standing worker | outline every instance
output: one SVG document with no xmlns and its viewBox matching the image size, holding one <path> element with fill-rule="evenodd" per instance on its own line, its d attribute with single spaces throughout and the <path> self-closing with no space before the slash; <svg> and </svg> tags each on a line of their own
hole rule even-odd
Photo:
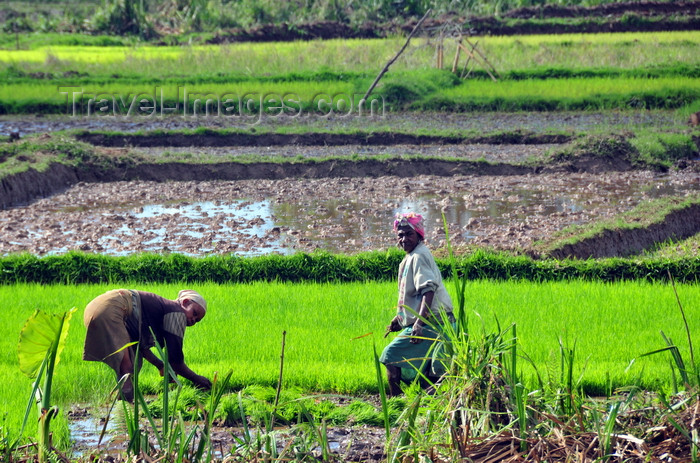
<svg viewBox="0 0 700 463">
<path fill-rule="evenodd" d="M 452 302 L 444 286 L 440 272 L 430 251 L 424 243 L 425 230 L 422 216 L 411 212 L 397 215 L 392 228 L 396 233 L 399 247 L 407 253 L 399 266 L 398 279 L 398 298 L 397 313 L 387 328 L 385 336 L 390 332 L 402 331 L 383 351 L 379 361 L 386 366 L 389 386 L 389 396 L 401 395 L 402 370 L 406 370 L 403 376 L 409 376 L 413 373 L 419 371 L 430 381 L 435 382 L 442 373 L 442 365 L 436 365 L 437 361 L 433 362 L 430 355 L 441 334 L 440 325 L 445 322 L 454 323 Z"/>
<path fill-rule="evenodd" d="M 124 289 L 117 289 L 106 292 L 93 300 L 86 306 L 84 314 L 84 323 L 87 329 L 83 357 L 87 361 L 102 361 L 114 370 L 118 380 L 127 373 L 133 376 L 136 350 L 133 345 L 125 349 L 124 346 L 133 342 L 139 342 L 139 354 L 160 370 L 161 375 L 167 374 L 163 362 L 152 353 L 150 348 L 155 345 L 151 331 L 159 345 L 167 349 L 168 362 L 175 373 L 193 382 L 196 387 L 207 390 L 211 388 L 211 382 L 206 377 L 196 374 L 185 363 L 182 347 L 186 326 L 191 326 L 202 320 L 206 313 L 206 302 L 200 294 L 192 290 L 180 290 L 177 300 L 170 300 L 149 292 Z M 129 376 L 122 388 L 122 393 L 125 400 L 132 402 L 134 395 L 132 380 Z M 138 365 L 142 363 L 139 358 Z"/>
</svg>

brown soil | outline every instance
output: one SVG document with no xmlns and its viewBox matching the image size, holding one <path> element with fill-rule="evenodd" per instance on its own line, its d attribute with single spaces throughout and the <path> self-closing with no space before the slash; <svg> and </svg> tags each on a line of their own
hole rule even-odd
<svg viewBox="0 0 700 463">
<path fill-rule="evenodd" d="M 385 248 L 394 243 L 389 226 L 392 210 L 423 197 L 431 220 L 428 240 L 434 248 L 444 244 L 438 211 L 446 212 L 454 245 L 468 244 L 503 250 L 529 251 L 537 240 L 544 240 L 566 226 L 596 221 L 625 212 L 640 202 L 665 195 L 695 194 L 700 187 L 700 173 L 689 169 L 662 173 L 646 171 L 606 169 L 606 164 L 587 165 L 588 171 L 565 170 L 536 173 L 527 167 L 436 160 L 414 161 L 398 159 L 387 161 L 332 161 L 313 163 L 283 163 L 147 164 L 117 168 L 105 171 L 54 165 L 44 173 L 30 171 L 2 180 L 2 204 L 14 204 L 39 195 L 48 197 L 27 205 L 0 211 L 3 228 L 0 240 L 1 253 L 27 251 L 41 255 L 58 250 L 80 249 L 93 252 L 105 252 L 105 246 L 115 252 L 170 251 L 193 254 L 261 251 L 278 243 L 291 250 L 308 251 L 319 248 L 335 252 L 353 252 Z M 152 204 L 171 204 L 180 209 L 189 203 L 208 202 L 230 204 L 231 213 L 218 213 L 190 225 L 173 220 L 171 216 L 138 218 L 138 208 Z M 271 229 L 265 236 L 253 236 L 248 232 L 265 220 L 258 218 L 242 223 L 234 211 L 253 201 L 269 201 L 276 215 L 288 208 L 284 226 Z M 698 232 L 697 208 L 656 227 L 654 240 L 661 241 Z M 645 229 L 634 231 L 635 237 L 617 240 L 605 246 L 587 241 L 578 251 L 564 250 L 570 255 L 586 257 L 598 246 L 613 255 L 629 255 L 631 245 L 642 243 Z M 150 230 L 166 228 L 169 239 L 158 248 L 147 247 L 154 237 Z M 189 227 L 201 237 L 189 237 L 175 233 Z M 468 222 L 460 222 L 460 210 L 472 211 Z M 494 217 L 489 213 L 494 207 L 504 212 Z M 278 213 L 275 205 L 286 205 Z M 568 200 L 585 206 L 574 207 Z"/>
<path fill-rule="evenodd" d="M 627 14 L 634 14 L 647 16 L 676 14 L 681 15 L 696 15 L 700 6 L 700 2 L 696 1 L 683 2 L 657 1 L 643 1 L 641 2 L 627 2 L 602 4 L 586 7 L 574 5 L 567 6 L 550 3 L 543 5 L 515 9 L 502 14 L 506 18 L 518 18 L 522 19 L 535 18 L 576 17 L 619 16 Z"/>
<path fill-rule="evenodd" d="M 575 425 L 561 424 L 561 428 L 549 433 L 547 437 L 527 437 L 525 450 L 521 450 L 521 440 L 516 431 L 512 429 L 483 439 L 460 440 L 459 431 L 453 435 L 461 461 L 479 463 L 506 461 L 511 462 L 571 461 L 594 462 L 603 458 L 601 434 L 593 432 L 576 432 Z M 670 419 L 655 421 L 650 409 L 628 410 L 618 416 L 615 427 L 616 433 L 611 435 L 609 462 L 658 461 L 685 463 L 691 461 L 691 441 L 678 429 L 695 430 L 700 416 L 700 402 L 696 401 Z M 331 450 L 329 462 L 361 462 L 372 463 L 386 461 L 386 438 L 383 428 L 367 426 L 348 426 L 344 427 L 328 427 L 325 434 Z M 104 461 L 117 462 L 124 461 L 125 443 L 119 439 L 102 445 L 101 451 L 94 446 L 84 446 L 74 449 L 84 455 L 91 455 L 91 461 Z M 241 434 L 240 430 L 230 427 L 215 426 L 211 433 L 213 448 L 222 455 L 235 452 L 236 442 L 232 436 Z M 278 444 L 284 446 L 294 438 L 289 430 L 279 430 L 277 436 Z M 447 452 L 445 448 L 434 448 L 430 461 L 444 463 L 448 461 L 438 452 Z M 84 419 L 88 414 L 87 410 L 78 408 L 69 413 L 70 419 Z M 321 461 L 321 450 L 317 447 L 305 458 L 309 461 Z M 263 461 L 261 454 L 260 459 L 253 457 L 235 459 L 218 457 L 214 461 Z"/>
<path fill-rule="evenodd" d="M 138 135 L 122 134 L 109 134 L 85 132 L 76 134 L 77 139 L 94 145 L 112 147 L 207 147 L 250 146 L 327 146 L 350 145 L 375 146 L 418 145 L 498 144 L 560 144 L 569 142 L 573 137 L 559 134 L 541 134 L 521 132 L 513 132 L 505 134 L 472 137 L 416 135 L 393 132 L 370 132 L 362 134 L 308 133 L 299 134 L 249 133 L 221 134 L 217 133 L 201 134 L 189 134 L 173 133 Z"/>
<path fill-rule="evenodd" d="M 453 243 L 535 253 L 533 244 L 568 226 L 598 221 L 628 211 L 638 203 L 659 197 L 697 194 L 700 189 L 700 161 L 685 160 L 669 172 L 642 171 L 624 156 L 596 156 L 583 152 L 546 161 L 544 155 L 570 137 L 543 133 L 548 126 L 578 131 L 593 127 L 632 124 L 669 124 L 669 113 L 662 112 L 525 114 L 487 114 L 467 118 L 450 115 L 391 115 L 381 122 L 390 126 L 452 129 L 457 133 L 481 125 L 493 128 L 522 127 L 522 131 L 487 137 L 410 136 L 400 132 L 340 134 L 318 132 L 306 134 L 222 133 L 115 135 L 82 131 L 78 138 L 100 145 L 98 163 L 72 167 L 54 163 L 42 172 L 31 170 L 4 178 L 0 183 L 1 253 L 28 251 L 39 255 L 76 249 L 94 252 L 156 252 L 167 250 L 197 255 L 210 252 L 270 252 L 281 245 L 289 252 L 319 249 L 348 253 L 390 247 L 393 239 L 387 226 L 393 210 L 422 201 L 433 224 L 429 238 L 434 249 L 442 244 L 441 212 L 447 213 Z M 135 211 L 150 204 L 172 204 L 185 211 L 187 203 L 228 201 L 233 211 L 252 201 L 269 201 L 274 215 L 279 208 L 295 211 L 261 237 L 249 234 L 263 219 L 240 221 L 240 216 L 223 213 L 187 227 L 200 236 L 202 226 L 211 232 L 197 239 L 168 232 L 171 241 L 149 246 L 150 228 L 176 230 L 169 217 L 141 219 Z M 696 208 L 685 211 L 652 228 L 601 237 L 557 250 L 555 256 L 626 255 L 670 238 L 680 238 L 700 231 Z M 188 128 L 203 121 L 174 118 L 140 121 L 113 119 L 23 117 L 0 119 L 0 131 L 22 126 L 24 133 L 68 129 L 143 130 Z M 359 120 L 300 120 L 316 131 L 318 124 L 354 129 Z M 249 155 L 287 158 L 282 162 L 237 162 L 235 157 Z M 227 128 L 220 119 L 205 120 L 211 128 Z M 391 159 L 368 158 L 364 155 L 389 155 Z M 39 138 L 45 140 L 55 136 L 46 133 Z M 167 155 L 177 161 L 162 163 Z M 128 230 L 112 236 L 126 224 Z"/>
</svg>

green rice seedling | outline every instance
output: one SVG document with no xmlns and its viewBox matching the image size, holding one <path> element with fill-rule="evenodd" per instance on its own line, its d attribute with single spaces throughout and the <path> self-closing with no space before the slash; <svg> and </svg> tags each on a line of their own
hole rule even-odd
<svg viewBox="0 0 700 463">
<path fill-rule="evenodd" d="M 686 390 L 691 390 L 700 387 L 700 368 L 696 362 L 694 352 L 692 337 L 686 315 L 676 289 L 675 283 L 672 276 L 669 271 L 669 277 L 679 310 L 681 315 L 687 341 L 690 365 L 686 365 L 680 350 L 662 330 L 661 335 L 667 347 L 642 354 L 639 358 L 668 351 L 671 355 L 672 360 L 671 367 L 673 376 L 674 392 L 678 392 L 675 380 L 674 366 L 679 372 L 683 385 Z"/>
<path fill-rule="evenodd" d="M 311 454 L 311 449 L 317 445 L 321 450 L 321 457 L 322 461 L 330 461 L 330 449 L 327 428 L 325 419 L 321 419 L 321 423 L 318 423 L 314 416 L 307 410 L 303 403 L 301 403 L 301 412 L 307 418 L 308 426 L 315 439 L 309 441 L 313 444 L 313 447 L 307 443 L 303 447 L 301 452 L 297 452 L 297 456 L 304 458 Z"/>
<path fill-rule="evenodd" d="M 389 455 L 388 462 L 393 463 L 402 461 L 406 458 L 413 458 L 413 462 L 419 460 L 418 452 L 420 439 L 420 435 L 416 427 L 416 423 L 421 405 L 421 395 L 417 394 L 413 399 L 398 420 L 399 424 L 398 428 L 395 432 L 393 448 L 390 442 L 387 448 L 387 455 Z"/>
<path fill-rule="evenodd" d="M 509 394 L 516 418 L 519 432 L 520 444 L 520 450 L 525 451 L 527 447 L 528 429 L 529 423 L 527 411 L 527 393 L 519 375 L 517 365 L 517 329 L 516 325 L 512 325 L 512 333 L 513 341 L 510 347 L 509 352 L 505 352 L 501 361 L 504 368 L 503 373 L 503 378 L 507 382 Z M 507 358 L 505 354 L 509 354 Z"/>
<path fill-rule="evenodd" d="M 600 438 L 601 446 L 601 460 L 606 461 L 610 460 L 613 438 L 613 433 L 615 425 L 615 421 L 619 413 L 621 402 L 616 402 L 611 406 L 606 420 L 604 429 Z"/>
<path fill-rule="evenodd" d="M 647 109 L 658 108 L 678 108 L 691 101 L 700 97 L 700 81 L 690 85 L 687 78 L 672 77 L 655 79 L 613 78 L 580 78 L 532 81 L 505 81 L 495 82 L 478 80 L 468 81 L 452 88 L 442 89 L 426 99 L 414 104 L 414 107 L 443 108 L 457 110 L 564 110 L 629 108 L 641 105 Z"/>
<path fill-rule="evenodd" d="M 375 370 L 376 374 L 382 413 L 385 432 L 386 437 L 388 438 L 390 434 L 390 427 L 388 405 L 388 401 L 386 391 L 387 386 L 384 380 L 384 369 L 381 364 L 377 352 L 376 345 L 373 344 L 373 357 Z"/>
<path fill-rule="evenodd" d="M 663 161 L 669 163 L 677 161 L 681 159 L 692 159 L 697 154 L 697 148 L 694 143 L 691 136 L 686 134 L 666 133 L 662 133 L 646 131 L 640 131 L 628 141 L 639 151 L 640 158 L 650 163 L 654 162 Z"/>
<path fill-rule="evenodd" d="M 402 37 L 383 39 L 361 39 L 287 42 L 283 43 L 238 43 L 221 45 L 162 46 L 110 47 L 50 45 L 28 50 L 0 50 L 0 70 L 10 66 L 28 73 L 39 71 L 60 74 L 78 69 L 91 76 L 149 76 L 153 78 L 193 75 L 213 76 L 222 75 L 264 76 L 326 70 L 337 72 L 356 72 L 359 68 L 374 76 L 404 42 Z M 672 32 L 535 35 L 499 37 L 476 37 L 482 50 L 500 73 L 523 68 L 553 67 L 577 69 L 606 67 L 647 69 L 664 65 L 686 64 L 691 66 L 698 65 L 697 46 L 700 36 L 697 31 Z M 394 63 L 392 70 L 411 70 L 433 67 L 435 47 L 425 39 L 414 39 L 409 49 Z M 454 56 L 456 43 L 448 40 L 445 44 L 445 55 Z M 232 69 L 231 63 L 246 63 Z"/>
<path fill-rule="evenodd" d="M 477 381 L 491 376 L 487 360 L 491 352 L 501 351 L 509 358 L 512 339 L 511 325 L 516 323 L 519 354 L 530 359 L 517 365 L 522 383 L 531 392 L 541 386 L 536 371 L 544 372 L 552 363 L 552 386 L 564 392 L 567 374 L 560 371 L 560 339 L 576 338 L 575 353 L 578 360 L 571 365 L 575 389 L 587 395 L 602 396 L 623 386 L 634 386 L 653 391 L 673 391 L 667 357 L 658 355 L 640 358 L 625 372 L 630 361 L 659 343 L 659 329 L 675 342 L 687 337 L 670 285 L 643 281 L 596 282 L 579 280 L 531 282 L 520 280 L 501 281 L 478 279 L 467 270 L 464 291 L 468 324 L 460 338 L 451 333 L 449 339 L 459 341 L 467 347 L 454 346 L 455 372 L 471 370 L 480 374 L 465 376 L 469 383 L 460 383 L 460 392 L 469 398 L 470 388 L 488 390 L 488 382 Z M 284 407 L 293 399 L 284 394 L 296 389 L 301 393 L 378 394 L 377 372 L 373 365 L 373 342 L 379 350 L 385 345 L 381 333 L 394 312 L 388 308 L 395 297 L 395 283 L 389 281 L 335 284 L 262 282 L 242 284 L 196 283 L 195 287 L 206 297 L 210 307 L 205 320 L 187 331 L 184 350 L 189 365 L 211 378 L 215 372 L 233 371 L 229 388 L 236 390 L 253 386 L 265 391 L 265 401 L 272 404 L 279 375 L 279 337 L 249 335 L 277 329 L 287 331 L 283 385 L 276 421 L 296 420 L 298 413 Z M 56 313 L 55 301 L 60 300 L 80 309 L 96 296 L 115 287 L 133 287 L 174 297 L 183 284 L 161 284 L 132 282 L 92 285 L 7 284 L 0 286 L 0 297 L 15 301 L 14 310 L 0 313 L 0 363 L 0 402 L 7 414 L 3 424 L 13 438 L 19 431 L 32 381 L 17 375 L 16 340 L 24 322 L 36 309 Z M 73 323 L 61 359 L 61 373 L 54 376 L 52 399 L 63 411 L 78 402 L 99 404 L 114 384 L 113 372 L 98 362 L 83 362 L 81 357 L 86 327 L 81 323 Z M 488 407 L 473 399 L 473 407 L 458 408 L 456 399 L 443 403 L 442 409 L 456 410 L 454 417 L 473 423 L 472 429 L 493 429 L 508 419 L 496 405 L 487 413 Z M 139 387 L 159 392 L 163 379 L 155 369 L 145 364 L 139 376 Z M 352 410 L 364 422 L 384 426 L 383 412 L 364 405 Z M 676 284 L 680 300 L 694 301 L 700 297 L 700 288 L 693 284 Z M 263 402 L 250 400 L 246 416 L 257 414 L 261 426 L 269 409 Z M 54 436 L 68 435 L 68 420 L 54 420 Z M 458 375 L 450 372 L 437 389 L 457 387 Z M 393 424 L 402 403 L 389 400 L 389 421 Z M 489 401 L 494 404 L 507 398 L 494 386 Z M 692 317 L 687 318 L 694 347 L 699 342 Z M 477 260 L 478 266 L 495 266 L 494 262 Z M 540 399 L 531 395 L 526 403 L 536 405 Z M 346 415 L 332 412 L 337 423 Z M 447 286 L 456 303 L 457 297 L 452 285 Z M 572 405 L 579 406 L 582 400 L 577 397 Z M 224 396 L 221 407 L 230 401 Z"/>
<path fill-rule="evenodd" d="M 671 63 L 697 63 L 699 58 L 692 50 L 697 47 L 700 37 L 696 30 L 688 33 L 634 33 L 559 34 L 545 35 L 488 37 L 480 38 L 479 46 L 499 72 L 503 73 L 526 66 L 530 68 L 557 67 L 573 69 L 609 67 L 626 69 L 635 68 L 648 68 Z"/>
<path fill-rule="evenodd" d="M 230 370 L 221 380 L 215 373 L 212 383 L 212 388 L 209 395 L 208 406 L 203 410 L 204 414 L 204 423 L 202 431 L 196 451 L 191 461 L 198 462 L 202 461 L 205 448 L 207 453 L 204 461 L 208 462 L 211 461 L 213 454 L 213 449 L 211 437 L 211 430 L 215 416 L 224 392 L 228 387 L 232 372 Z"/>
</svg>

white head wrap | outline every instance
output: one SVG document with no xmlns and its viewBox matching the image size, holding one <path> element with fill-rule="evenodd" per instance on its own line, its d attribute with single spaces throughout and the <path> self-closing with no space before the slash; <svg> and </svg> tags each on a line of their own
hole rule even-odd
<svg viewBox="0 0 700 463">
<path fill-rule="evenodd" d="M 199 293 L 193 290 L 186 289 L 179 291 L 177 301 L 181 302 L 185 299 L 191 300 L 199 305 L 206 311 L 207 307 L 206 301 L 204 299 Z"/>
</svg>

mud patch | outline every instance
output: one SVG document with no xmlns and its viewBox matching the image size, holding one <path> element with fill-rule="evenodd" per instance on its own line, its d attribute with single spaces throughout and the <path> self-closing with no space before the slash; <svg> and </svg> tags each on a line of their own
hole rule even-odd
<svg viewBox="0 0 700 463">
<path fill-rule="evenodd" d="M 67 413 L 72 444 L 71 451 L 72 459 L 88 458 L 115 462 L 124 461 L 128 445 L 128 434 L 118 411 L 106 421 L 106 410 L 95 411 L 86 406 L 76 405 Z M 385 459 L 386 430 L 377 426 L 347 424 L 347 426 L 326 426 L 324 435 L 328 445 L 327 450 L 334 461 L 361 462 L 379 462 Z M 215 422 L 210 432 L 214 461 L 221 461 L 233 455 L 240 455 L 246 450 L 240 445 L 244 440 L 244 431 L 241 427 L 227 426 Z M 300 428 L 277 426 L 273 432 L 279 453 L 290 452 L 291 446 L 301 433 Z M 322 449 L 317 445 L 311 445 L 305 458 L 322 458 Z M 249 431 L 253 438 L 263 432 L 249 423 Z M 145 419 L 141 426 L 145 429 L 151 426 Z M 151 436 L 151 444 L 157 449 L 157 443 Z M 256 461 L 253 457 L 244 461 Z M 192 427 L 195 423 L 189 423 L 188 428 Z"/>
<path fill-rule="evenodd" d="M 174 182 L 132 181 L 81 183 L 63 192 L 25 206 L 1 211 L 0 253 L 29 252 L 40 255 L 60 253 L 75 250 L 113 254 L 144 252 L 178 252 L 193 255 L 213 253 L 259 254 L 273 252 L 289 253 L 322 249 L 330 252 L 353 253 L 392 247 L 394 240 L 390 225 L 394 213 L 412 209 L 425 215 L 428 226 L 427 240 L 434 249 L 443 245 L 442 213 L 447 218 L 454 245 L 473 245 L 502 250 L 528 251 L 533 244 L 570 225 L 588 223 L 618 215 L 649 199 L 694 194 L 700 190 L 700 173 L 683 171 L 661 174 L 648 171 L 501 175 L 497 176 L 456 174 L 444 177 L 413 172 L 410 176 L 377 176 L 265 179 L 226 181 L 207 180 Z M 668 228 L 666 235 L 678 234 L 677 230 Z"/>
</svg>

